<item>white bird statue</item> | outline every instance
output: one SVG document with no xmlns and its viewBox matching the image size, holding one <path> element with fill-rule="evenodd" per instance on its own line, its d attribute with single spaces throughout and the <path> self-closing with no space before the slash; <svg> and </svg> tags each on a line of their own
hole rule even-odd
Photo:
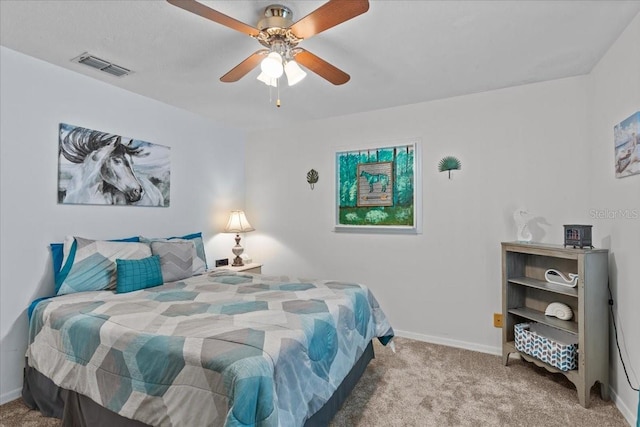
<svg viewBox="0 0 640 427">
<path fill-rule="evenodd" d="M 513 215 L 516 224 L 517 230 L 517 241 L 522 242 L 531 242 L 533 237 L 528 227 L 528 223 L 530 216 L 526 209 L 517 209 Z"/>
</svg>

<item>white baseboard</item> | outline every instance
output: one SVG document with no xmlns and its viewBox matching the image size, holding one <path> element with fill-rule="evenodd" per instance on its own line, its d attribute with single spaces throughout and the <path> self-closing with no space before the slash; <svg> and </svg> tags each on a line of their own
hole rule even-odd
<svg viewBox="0 0 640 427">
<path fill-rule="evenodd" d="M 502 355 L 501 347 L 495 347 L 469 342 L 450 339 L 422 334 L 406 331 L 394 329 L 396 336 L 408 338 L 430 343 L 443 345 L 451 347 L 460 348 L 495 355 Z"/>
<path fill-rule="evenodd" d="M 610 386 L 609 390 L 611 399 L 620 412 L 626 420 L 632 426 L 637 426 L 638 421 L 637 416 L 637 410 L 635 407 L 633 410 L 627 407 L 626 403 L 618 396 L 614 390 Z"/>
<path fill-rule="evenodd" d="M 12 391 L 7 392 L 1 395 L 0 396 L 0 404 L 4 404 L 14 400 L 20 397 L 21 395 L 21 388 L 19 388 Z"/>
</svg>

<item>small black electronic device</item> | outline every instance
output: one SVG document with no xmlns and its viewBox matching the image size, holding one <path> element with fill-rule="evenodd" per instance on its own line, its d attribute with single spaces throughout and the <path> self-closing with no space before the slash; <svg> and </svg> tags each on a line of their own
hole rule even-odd
<svg viewBox="0 0 640 427">
<path fill-rule="evenodd" d="M 586 247 L 593 248 L 592 241 L 592 225 L 564 225 L 564 247 L 570 246 L 582 248 Z"/>
<path fill-rule="evenodd" d="M 215 260 L 215 267 L 229 266 L 229 262 L 228 258 L 224 258 L 226 259 L 221 259 Z"/>
</svg>

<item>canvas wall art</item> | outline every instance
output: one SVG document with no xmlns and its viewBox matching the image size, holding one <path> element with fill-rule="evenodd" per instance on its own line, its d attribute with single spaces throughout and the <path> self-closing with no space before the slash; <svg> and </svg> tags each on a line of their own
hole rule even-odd
<svg viewBox="0 0 640 427">
<path fill-rule="evenodd" d="M 58 190 L 58 204 L 118 205 L 169 207 L 170 203 L 170 148 L 136 139 L 63 123 L 59 125 Z"/>
<path fill-rule="evenodd" d="M 616 179 L 640 173 L 640 110 L 614 127 L 615 170 Z"/>
<path fill-rule="evenodd" d="M 418 232 L 419 228 L 419 159 L 417 152 L 417 143 L 410 143 L 342 151 L 336 152 L 336 231 L 361 231 Z"/>
</svg>

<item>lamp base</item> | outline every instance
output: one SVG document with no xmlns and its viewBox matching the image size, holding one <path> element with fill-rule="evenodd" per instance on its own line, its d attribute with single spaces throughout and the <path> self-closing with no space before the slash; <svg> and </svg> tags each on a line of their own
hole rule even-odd
<svg viewBox="0 0 640 427">
<path fill-rule="evenodd" d="M 235 256 L 234 261 L 232 265 L 233 267 L 237 267 L 244 266 L 243 260 L 242 260 L 241 256 L 244 250 L 244 248 L 240 245 L 240 241 L 241 239 L 238 233 L 235 238 L 236 245 L 232 248 L 232 251 Z"/>
</svg>

